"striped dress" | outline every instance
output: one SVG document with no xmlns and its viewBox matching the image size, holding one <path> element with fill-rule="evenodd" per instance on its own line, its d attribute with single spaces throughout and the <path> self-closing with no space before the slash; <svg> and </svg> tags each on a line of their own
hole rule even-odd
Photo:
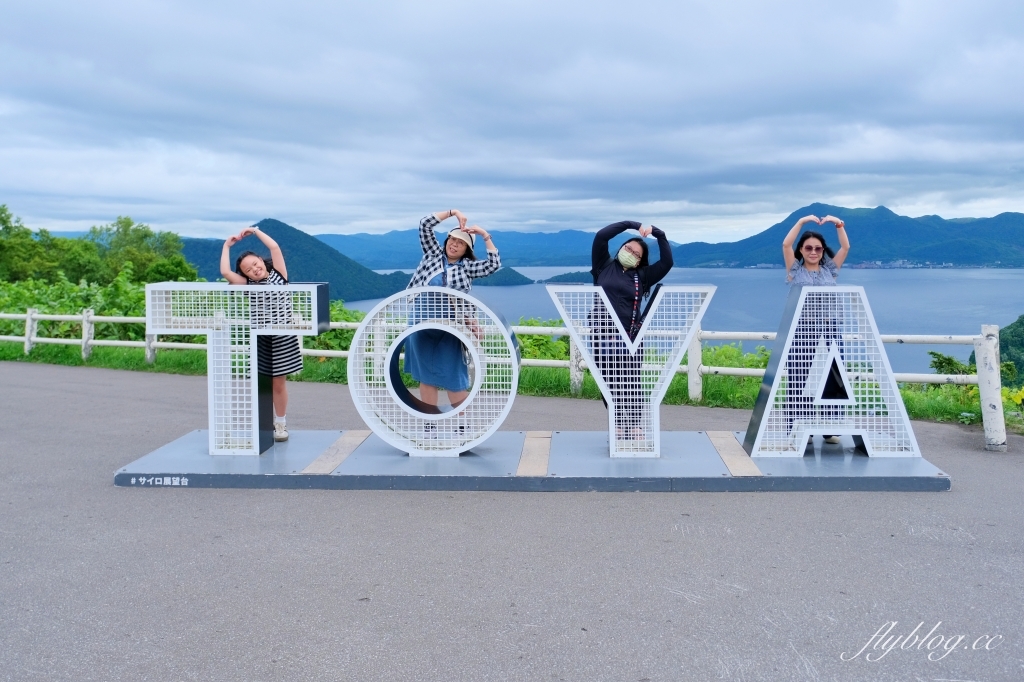
<svg viewBox="0 0 1024 682">
<path fill-rule="evenodd" d="M 301 371 L 303 367 L 299 337 L 294 335 L 262 335 L 257 337 L 257 364 L 259 373 L 275 377 L 283 376 Z M 247 280 L 248 285 L 287 285 L 287 280 L 275 270 L 270 269 L 267 277 L 261 281 Z M 280 305 L 270 312 L 272 319 L 281 318 L 291 318 L 291 306 L 287 296 L 282 298 Z"/>
</svg>

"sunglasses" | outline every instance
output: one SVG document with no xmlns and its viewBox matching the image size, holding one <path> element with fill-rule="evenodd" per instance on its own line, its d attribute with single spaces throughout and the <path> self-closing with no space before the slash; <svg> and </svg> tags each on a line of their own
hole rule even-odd
<svg viewBox="0 0 1024 682">
<path fill-rule="evenodd" d="M 804 245 L 802 248 L 803 251 L 810 253 L 818 253 L 823 252 L 823 246 L 818 246 Z"/>
</svg>

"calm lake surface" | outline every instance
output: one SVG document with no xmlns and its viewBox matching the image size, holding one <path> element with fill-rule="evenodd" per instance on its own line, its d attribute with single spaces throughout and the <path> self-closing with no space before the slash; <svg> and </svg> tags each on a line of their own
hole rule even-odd
<svg viewBox="0 0 1024 682">
<path fill-rule="evenodd" d="M 1008 325 L 1024 313 L 1024 269 L 958 269 L 868 270 L 842 269 L 839 283 L 864 286 L 880 333 L 887 334 L 977 334 L 982 324 Z M 789 288 L 782 269 L 698 269 L 674 268 L 664 280 L 665 284 L 711 284 L 718 287 L 702 323 L 704 329 L 720 331 L 777 331 Z M 513 287 L 474 287 L 473 294 L 514 324 L 521 318 L 555 319 L 559 316 L 543 284 Z M 907 346 L 887 344 L 886 349 L 895 372 L 930 372 L 928 350 L 936 350 L 966 361 L 972 350 L 969 346 Z M 531 279 L 543 279 L 566 272 L 579 271 L 583 267 L 524 267 L 516 269 Z M 378 300 L 347 302 L 350 308 L 369 311 Z M 751 351 L 755 344 L 747 341 L 745 347 Z"/>
</svg>

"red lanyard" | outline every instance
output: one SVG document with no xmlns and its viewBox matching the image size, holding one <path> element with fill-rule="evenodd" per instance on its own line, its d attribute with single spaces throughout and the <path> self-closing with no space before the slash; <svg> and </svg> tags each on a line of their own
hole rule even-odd
<svg viewBox="0 0 1024 682">
<path fill-rule="evenodd" d="M 638 272 L 634 271 L 633 277 L 634 281 L 634 303 L 629 334 L 631 340 L 635 339 L 635 337 L 639 330 L 637 325 L 639 301 L 640 301 L 640 293 Z"/>
</svg>

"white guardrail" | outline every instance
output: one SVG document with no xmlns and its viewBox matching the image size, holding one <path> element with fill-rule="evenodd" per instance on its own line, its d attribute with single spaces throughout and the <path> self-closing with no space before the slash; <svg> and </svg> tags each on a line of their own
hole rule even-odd
<svg viewBox="0 0 1024 682">
<path fill-rule="evenodd" d="M 982 404 L 982 417 L 986 434 L 986 449 L 1006 450 L 1005 426 L 1003 421 L 999 359 L 999 329 L 997 325 L 983 325 L 979 336 L 959 335 L 881 335 L 882 342 L 891 344 L 970 345 L 974 347 L 978 367 L 982 370 L 982 375 L 967 375 L 894 373 L 895 381 L 902 383 L 978 385 Z M 42 314 L 35 309 L 28 309 L 26 313 L 0 313 L 0 320 L 25 320 L 23 336 L 0 335 L 0 341 L 23 343 L 26 355 L 37 344 L 80 345 L 83 359 L 88 359 L 94 347 L 134 347 L 146 349 L 146 362 L 154 363 L 157 349 L 206 350 L 206 344 L 170 342 L 159 341 L 157 335 L 146 335 L 145 341 L 126 341 L 94 338 L 95 324 L 145 324 L 146 317 L 98 316 L 88 309 L 77 315 Z M 718 367 L 702 365 L 701 341 L 774 341 L 777 335 L 772 332 L 731 332 L 702 330 L 698 328 L 688 350 L 686 363 L 677 368 L 677 374 L 688 374 L 688 393 L 691 400 L 698 401 L 702 399 L 702 375 L 714 375 L 762 378 L 766 370 L 759 368 Z M 571 392 L 578 395 L 581 391 L 585 365 L 582 355 L 570 340 L 570 360 L 521 359 L 521 367 L 569 368 Z M 81 338 L 51 338 L 37 336 L 39 321 L 77 322 L 82 324 Z M 569 336 L 565 327 L 511 326 L 516 335 Z M 317 357 L 347 358 L 349 352 L 302 348 L 302 355 Z M 330 329 L 356 330 L 357 322 L 331 322 Z"/>
<path fill-rule="evenodd" d="M 25 313 L 0 313 L 0 320 L 25 320 L 25 333 L 19 336 L 0 335 L 0 341 L 23 343 L 27 354 L 37 344 L 81 345 L 83 358 L 88 358 L 93 347 L 134 347 L 146 349 L 146 362 L 154 362 L 156 349 L 206 350 L 206 344 L 159 341 L 156 335 L 147 335 L 145 341 L 94 339 L 95 324 L 145 324 L 146 317 L 98 316 L 87 310 L 80 315 L 38 313 L 34 308 Z M 686 364 L 676 369 L 677 373 L 694 376 L 707 375 L 750 377 L 762 378 L 766 370 L 759 368 L 747 368 L 707 366 L 700 363 L 701 353 L 689 352 Z M 987 324 L 980 336 L 954 335 L 881 335 L 883 343 L 941 345 L 975 345 L 986 338 Z M 701 330 L 697 329 L 690 351 L 698 350 L 697 344 L 703 341 L 774 341 L 777 335 L 772 332 L 734 332 Z M 914 383 L 974 385 L 979 384 L 977 375 L 893 373 L 897 383 Z M 82 322 L 82 337 L 73 339 L 41 337 L 37 335 L 39 321 Z M 522 359 L 521 366 L 567 368 L 574 374 L 585 370 L 585 365 L 570 340 L 572 360 Z M 569 336 L 565 327 L 513 326 L 512 331 L 518 335 L 537 335 L 554 337 Z M 349 352 L 303 348 L 302 355 L 318 357 L 347 358 Z M 355 322 L 332 322 L 329 328 L 355 330 L 360 324 Z M 700 384 L 695 388 L 691 381 L 690 394 L 692 399 L 700 399 Z"/>
<path fill-rule="evenodd" d="M 34 308 L 24 313 L 0 313 L 0 320 L 25 320 L 25 332 L 22 336 L 0 335 L 0 341 L 23 342 L 26 354 L 37 344 L 81 345 L 83 358 L 89 358 L 92 347 L 136 347 L 146 349 L 146 362 L 154 362 L 156 349 L 177 349 L 206 350 L 206 344 L 170 342 L 160 342 L 156 335 L 147 335 L 145 341 L 131 341 L 96 339 L 94 335 L 95 324 L 145 324 L 146 317 L 98 316 L 87 310 L 79 315 L 38 313 Z M 985 325 L 980 336 L 955 335 L 880 335 L 883 343 L 941 345 L 976 345 L 991 335 L 991 326 Z M 689 352 L 686 364 L 676 368 L 678 374 L 689 374 L 691 378 L 706 375 L 750 377 L 763 377 L 765 370 L 760 368 L 716 367 L 700 364 L 700 352 Z M 697 351 L 701 341 L 750 341 L 769 342 L 775 340 L 777 334 L 770 332 L 729 332 L 697 329 L 690 351 Z M 977 375 L 893 373 L 897 382 L 912 383 L 975 385 L 979 383 Z M 78 339 L 39 337 L 37 333 L 39 321 L 82 322 L 82 337 Z M 570 339 L 571 360 L 547 360 L 523 358 L 520 366 L 567 368 L 581 380 L 585 364 Z M 512 331 L 518 335 L 537 335 L 554 337 L 569 336 L 565 327 L 530 326 L 513 326 Z M 302 348 L 303 355 L 319 357 L 348 358 L 348 352 Z M 355 330 L 359 322 L 332 322 L 329 328 Z M 700 400 L 701 384 L 691 380 L 689 386 L 691 399 Z M 994 327 L 998 347 L 998 327 Z"/>
</svg>

